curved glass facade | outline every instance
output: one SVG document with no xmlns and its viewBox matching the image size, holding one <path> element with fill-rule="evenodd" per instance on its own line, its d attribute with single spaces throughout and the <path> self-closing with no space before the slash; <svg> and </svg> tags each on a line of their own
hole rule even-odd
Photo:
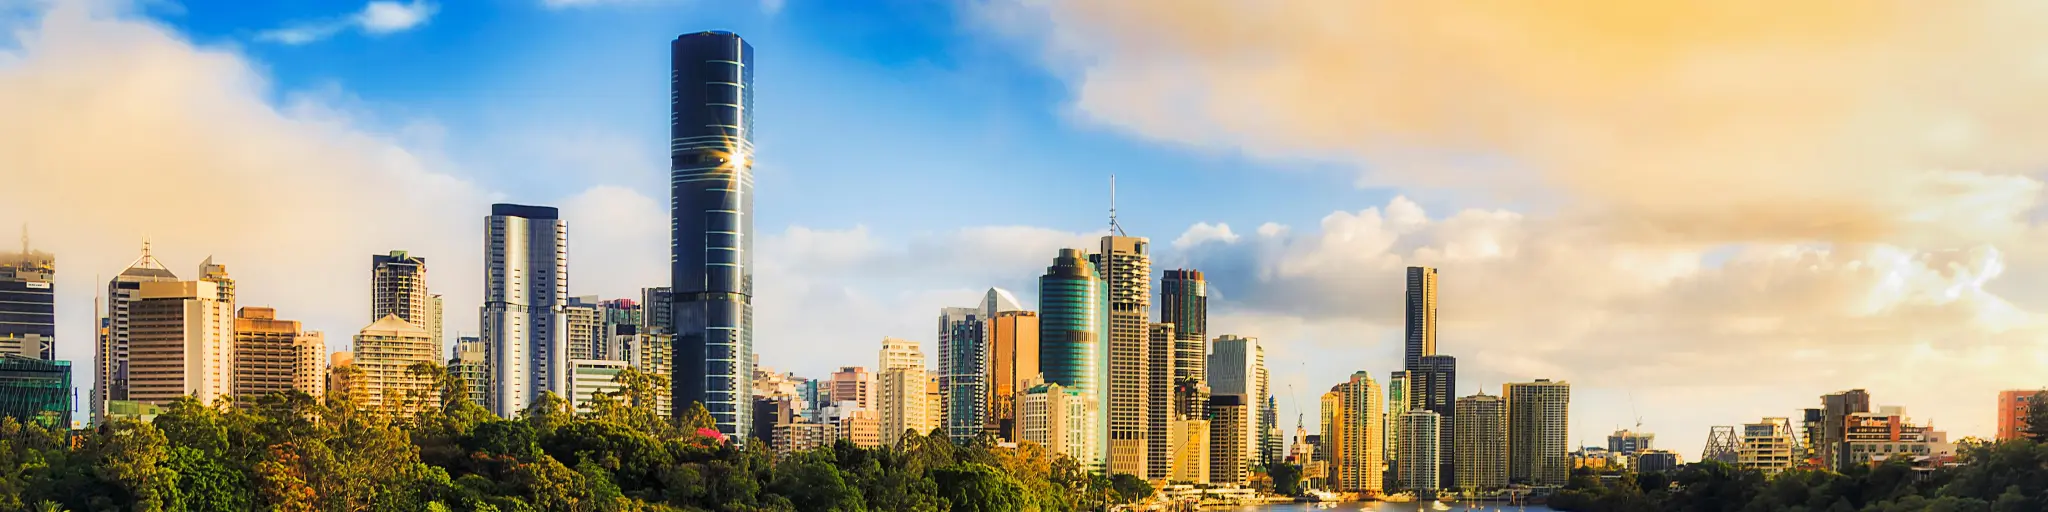
<svg viewBox="0 0 2048 512">
<path fill-rule="evenodd" d="M 752 187 L 753 78 L 751 45 L 730 32 L 702 32 L 682 35 L 672 42 L 671 139 L 672 274 L 674 333 L 673 407 L 680 418 L 696 403 L 702 402 L 727 436 L 744 437 L 751 418 L 752 338 Z"/>
<path fill-rule="evenodd" d="M 1046 382 L 1085 393 L 1097 393 L 1100 364 L 1100 332 L 1103 327 L 1101 281 L 1082 249 L 1062 249 L 1040 280 L 1040 367 Z"/>
</svg>

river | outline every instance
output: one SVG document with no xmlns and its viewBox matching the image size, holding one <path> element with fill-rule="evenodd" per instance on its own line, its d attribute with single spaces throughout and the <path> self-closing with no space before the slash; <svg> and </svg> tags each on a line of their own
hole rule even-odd
<svg viewBox="0 0 2048 512">
<path fill-rule="evenodd" d="M 1288 503 L 1235 507 L 1203 508 L 1204 511 L 1281 512 L 1342 512 L 1359 511 L 1392 512 L 1551 512 L 1554 510 L 1540 505 L 1474 504 L 1443 504 L 1442 508 L 1436 508 L 1427 503 L 1407 503 L 1364 502 L 1328 504 Z"/>
</svg>

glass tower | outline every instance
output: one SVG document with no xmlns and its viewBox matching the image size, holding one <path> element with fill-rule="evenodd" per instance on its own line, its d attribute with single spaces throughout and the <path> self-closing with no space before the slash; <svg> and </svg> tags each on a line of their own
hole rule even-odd
<svg viewBox="0 0 2048 512">
<path fill-rule="evenodd" d="M 735 34 L 727 32 L 699 32 L 678 36 L 672 43 L 671 135 L 672 279 L 674 333 L 673 406 L 678 417 L 686 415 L 694 403 L 703 403 L 724 434 L 744 439 L 751 418 L 752 342 L 752 134 L 753 130 L 752 47 Z"/>
<path fill-rule="evenodd" d="M 1208 351 L 1206 333 L 1206 283 L 1201 271 L 1188 269 L 1167 270 L 1160 281 L 1160 322 L 1174 326 L 1172 353 L 1172 415 L 1179 418 L 1200 419 L 1206 415 L 1206 398 L 1209 392 L 1206 382 L 1205 361 Z"/>
<path fill-rule="evenodd" d="M 1098 364 L 1100 357 L 1100 339 L 1102 295 L 1100 291 L 1101 282 L 1082 249 L 1061 249 L 1058 256 L 1040 279 L 1040 367 L 1046 382 L 1085 393 L 1099 393 Z"/>
</svg>

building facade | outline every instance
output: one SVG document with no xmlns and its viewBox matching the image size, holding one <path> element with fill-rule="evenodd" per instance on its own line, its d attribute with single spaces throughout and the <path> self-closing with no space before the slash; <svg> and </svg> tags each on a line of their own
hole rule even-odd
<svg viewBox="0 0 2048 512">
<path fill-rule="evenodd" d="M 1480 491 L 1504 488 L 1508 483 L 1508 420 L 1507 403 L 1504 397 L 1480 394 L 1457 399 L 1457 419 L 1452 427 L 1455 431 L 1454 441 L 1457 446 L 1453 449 L 1455 477 L 1450 486 L 1459 490 Z"/>
<path fill-rule="evenodd" d="M 570 359 L 602 359 L 599 355 L 599 350 L 607 344 L 602 305 L 595 295 L 594 296 L 570 297 L 564 307 L 563 337 L 566 350 Z"/>
<path fill-rule="evenodd" d="M 1259 429 L 1263 412 L 1259 410 L 1268 392 L 1265 388 L 1265 368 L 1262 349 L 1257 339 L 1226 334 L 1218 337 L 1212 342 L 1212 351 L 1207 358 L 1206 373 L 1214 397 L 1228 394 L 1241 396 L 1240 404 L 1245 410 L 1245 423 L 1228 425 L 1212 417 L 1211 431 L 1220 436 L 1235 436 L 1243 446 L 1234 452 L 1247 458 L 1239 464 L 1247 467 L 1256 462 L 1262 448 L 1263 433 Z M 1214 464 L 1225 464 L 1224 460 Z"/>
<path fill-rule="evenodd" d="M 895 338 L 884 338 L 879 355 L 880 373 L 877 377 L 877 410 L 880 416 L 882 444 L 895 445 L 907 431 L 914 431 L 920 435 L 928 435 L 937 423 L 927 409 L 929 400 L 927 389 L 929 379 L 925 365 L 925 358 L 917 342 Z"/>
<path fill-rule="evenodd" d="M 1997 429 L 1996 440 L 2003 441 L 2023 438 L 2028 428 L 2027 419 L 2030 398 L 2043 390 L 2008 390 L 1999 392 L 1997 400 Z"/>
<path fill-rule="evenodd" d="M 1382 390 L 1366 371 L 1353 373 L 1348 381 L 1333 387 L 1322 399 L 1322 432 L 1320 440 L 1332 473 L 1329 477 L 1332 490 L 1377 495 L 1384 492 L 1386 423 Z"/>
<path fill-rule="evenodd" d="M 515 417 L 545 392 L 568 396 L 568 354 L 564 330 L 568 283 L 567 229 L 556 208 L 495 203 L 486 219 L 484 301 L 481 312 L 482 338 L 490 347 L 493 392 L 486 406 L 501 417 Z"/>
<path fill-rule="evenodd" d="M 487 403 L 491 388 L 491 375 L 489 364 L 488 346 L 479 337 L 460 337 L 452 349 L 447 369 L 452 376 L 462 379 L 468 398 L 475 403 L 481 405 Z"/>
<path fill-rule="evenodd" d="M 278 319 L 274 309 L 265 307 L 243 307 L 238 310 L 234 320 L 234 338 L 231 393 L 239 400 L 253 401 L 265 395 L 298 391 L 318 398 L 324 389 L 325 363 L 325 338 L 319 331 L 303 332 L 299 321 Z"/>
<path fill-rule="evenodd" d="M 10 354 L 0 354 L 0 417 L 8 417 L 24 423 L 37 423 L 48 429 L 68 429 L 71 425 L 72 408 L 71 367 L 69 361 L 49 360 Z"/>
<path fill-rule="evenodd" d="M 631 366 L 626 361 L 589 359 L 571 359 L 570 364 L 572 376 L 570 394 L 564 397 L 568 399 L 573 410 L 581 415 L 595 412 L 593 405 L 595 397 L 600 394 L 610 395 L 620 393 L 624 388 L 623 384 L 617 381 L 617 376 Z"/>
<path fill-rule="evenodd" d="M 1870 412 L 1870 396 L 1866 390 L 1854 389 L 1822 396 L 1821 438 L 1816 451 L 1825 468 L 1841 472 L 1851 462 L 1844 448 L 1847 419 L 1853 414 Z"/>
<path fill-rule="evenodd" d="M 750 420 L 753 332 L 753 203 L 753 48 L 739 36 L 728 32 L 698 32 L 678 36 L 671 44 L 671 235 L 671 269 L 676 366 L 673 381 L 676 410 L 702 402 L 724 433 L 742 438 Z"/>
<path fill-rule="evenodd" d="M 1402 443 L 1398 459 L 1404 463 L 1400 466 L 1398 481 L 1401 490 L 1415 493 L 1419 499 L 1433 496 L 1441 487 L 1438 467 L 1442 465 L 1439 460 L 1442 451 L 1439 445 L 1442 425 L 1440 415 L 1425 409 L 1412 409 L 1400 417 L 1398 424 L 1402 431 L 1400 438 Z"/>
<path fill-rule="evenodd" d="M 1200 271 L 1189 269 L 1166 270 L 1160 282 L 1160 323 L 1172 325 L 1174 329 L 1172 362 L 1173 368 L 1173 418 L 1199 418 L 1205 415 L 1206 409 L 1205 399 L 1210 392 L 1206 378 L 1206 357 L 1208 353 L 1207 322 L 1207 291 L 1205 278 Z"/>
<path fill-rule="evenodd" d="M 22 251 L 18 253 L 0 253 L 0 355 L 10 354 L 28 358 L 55 360 L 55 336 L 54 255 L 30 250 L 25 232 Z"/>
<path fill-rule="evenodd" d="M 1209 471 L 1211 467 L 1209 442 L 1211 438 L 1209 421 L 1202 419 L 1175 419 L 1169 425 L 1168 436 L 1169 442 L 1170 474 L 1168 481 L 1195 484 L 1206 484 L 1211 482 Z"/>
<path fill-rule="evenodd" d="M 1110 471 L 1148 478 L 1162 478 L 1167 469 L 1166 464 L 1154 464 L 1147 458 L 1155 449 L 1163 453 L 1165 446 L 1163 438 L 1155 446 L 1149 435 L 1153 426 L 1149 417 L 1152 372 L 1148 372 L 1150 340 L 1148 328 L 1151 302 L 1149 242 L 1146 238 L 1111 235 L 1101 238 L 1099 251 L 1089 257 L 1102 281 L 1106 303 L 1104 337 L 1107 356 L 1105 407 L 1108 427 L 1107 462 Z"/>
<path fill-rule="evenodd" d="M 1650 433 L 1634 432 L 1626 429 L 1616 431 L 1607 437 L 1607 448 L 1610 452 L 1626 456 L 1631 456 L 1639 452 L 1653 449 L 1655 435 Z"/>
<path fill-rule="evenodd" d="M 990 320 L 988 349 L 990 374 L 989 421 L 987 427 L 999 440 L 1013 442 L 1020 440 L 1016 432 L 1016 404 L 1019 396 L 1027 387 L 1029 381 L 1039 376 L 1039 341 L 1040 319 L 1037 313 L 1030 311 L 1007 311 L 997 313 Z"/>
<path fill-rule="evenodd" d="M 1526 383 L 1509 383 L 1503 387 L 1508 409 L 1509 478 L 1511 482 L 1526 483 L 1533 486 L 1561 486 L 1567 483 L 1570 469 L 1569 423 L 1570 386 L 1568 382 L 1539 379 Z"/>
<path fill-rule="evenodd" d="M 1422 357 L 1436 354 L 1437 296 L 1437 270 L 1429 267 L 1411 266 L 1406 269 L 1405 317 L 1406 335 L 1404 370 L 1414 370 L 1419 367 Z"/>
<path fill-rule="evenodd" d="M 1250 479 L 1251 444 L 1245 439 L 1253 424 L 1249 398 L 1240 394 L 1219 394 L 1211 395 L 1209 403 L 1210 429 L 1210 483 L 1222 485 L 1246 485 Z"/>
<path fill-rule="evenodd" d="M 1406 391 L 1410 410 L 1426 410 L 1436 413 L 1443 428 L 1439 430 L 1440 438 L 1437 445 L 1441 451 L 1438 460 L 1441 465 L 1437 483 L 1450 484 L 1455 476 L 1454 464 L 1456 460 L 1454 435 L 1456 420 L 1455 400 L 1458 396 L 1456 388 L 1456 359 L 1450 355 L 1433 354 L 1420 357 L 1416 366 L 1407 371 Z"/>
<path fill-rule="evenodd" d="M 1175 328 L 1172 324 L 1152 323 L 1147 326 L 1148 347 L 1147 352 L 1148 361 L 1145 366 L 1147 388 L 1146 392 L 1147 402 L 1145 407 L 1147 442 L 1146 460 L 1149 479 L 1168 479 L 1173 471 L 1173 461 L 1171 457 L 1171 423 L 1176 419 L 1172 412 L 1174 408 L 1174 382 Z"/>
<path fill-rule="evenodd" d="M 360 372 L 361 381 L 349 383 L 350 391 L 362 400 L 357 404 L 366 409 L 393 414 L 412 414 L 439 405 L 439 391 L 435 384 L 435 376 L 414 371 L 414 364 L 434 363 L 438 357 L 439 345 L 425 329 L 392 315 L 387 316 L 361 329 L 355 337 L 352 366 Z"/>
<path fill-rule="evenodd" d="M 393 250 L 383 255 L 372 255 L 370 321 L 374 322 L 388 315 L 394 315 L 427 331 L 438 343 L 443 332 L 440 297 L 429 293 L 426 260 L 403 250 Z"/>
<path fill-rule="evenodd" d="M 207 405 L 231 394 L 233 351 L 233 313 L 231 303 L 223 303 L 218 283 L 210 281 L 143 282 L 129 307 L 130 325 L 128 400 L 164 405 L 181 397 L 192 396 Z"/>
<path fill-rule="evenodd" d="M 976 307 L 943 307 L 939 320 L 939 368 L 936 376 L 939 381 L 941 409 L 937 412 L 949 438 L 958 443 L 966 443 L 980 436 L 989 427 L 992 402 L 990 380 L 995 372 L 992 366 L 998 356 L 992 345 L 993 316 L 1001 312 L 1018 311 L 1022 309 L 1011 293 L 999 288 L 990 288 Z M 1014 341 L 1009 355 L 1014 366 Z"/>
<path fill-rule="evenodd" d="M 139 299 L 141 284 L 153 282 L 176 282 L 178 278 L 150 254 L 150 246 L 146 241 L 142 246 L 141 255 L 122 272 L 107 283 L 104 299 L 104 310 L 100 319 L 95 359 L 96 377 L 90 403 L 93 425 L 99 425 L 105 420 L 110 403 L 117 401 L 128 402 L 133 327 L 131 306 Z"/>
<path fill-rule="evenodd" d="M 1093 401 L 1078 391 L 1067 389 L 1054 383 L 1035 383 L 1024 391 L 1018 400 L 1019 430 L 1020 441 L 1039 444 L 1052 453 L 1071 457 L 1086 467 L 1095 467 L 1099 462 L 1094 444 L 1097 413 Z"/>
<path fill-rule="evenodd" d="M 1796 443 L 1793 438 L 1792 428 L 1787 418 L 1764 418 L 1761 422 L 1744 424 L 1738 452 L 1737 468 L 1760 471 L 1767 477 L 1792 469 L 1795 464 Z"/>
</svg>

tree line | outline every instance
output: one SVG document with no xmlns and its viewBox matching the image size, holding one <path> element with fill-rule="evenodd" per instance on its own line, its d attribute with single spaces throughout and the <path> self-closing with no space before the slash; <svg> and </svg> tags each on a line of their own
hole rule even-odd
<svg viewBox="0 0 2048 512">
<path fill-rule="evenodd" d="M 363 409 L 349 393 L 272 395 L 241 403 L 203 404 L 188 398 L 172 403 L 151 422 L 115 419 L 90 430 L 62 431 L 0 417 L 0 510 L 87 511 L 566 511 L 1095 511 L 1149 497 L 1152 489 L 1128 475 L 1104 476 L 1030 443 L 1012 449 L 981 442 L 957 445 L 942 435 L 909 433 L 893 447 L 864 448 L 845 442 L 778 458 L 759 442 L 724 443 L 702 405 L 680 419 L 664 419 L 652 409 L 665 385 L 661 376 L 625 372 L 622 392 L 596 397 L 588 414 L 574 414 L 562 398 L 546 393 L 516 419 L 498 418 L 466 397 L 463 383 L 432 364 L 414 370 L 433 377 L 441 398 L 407 413 Z"/>
</svg>

